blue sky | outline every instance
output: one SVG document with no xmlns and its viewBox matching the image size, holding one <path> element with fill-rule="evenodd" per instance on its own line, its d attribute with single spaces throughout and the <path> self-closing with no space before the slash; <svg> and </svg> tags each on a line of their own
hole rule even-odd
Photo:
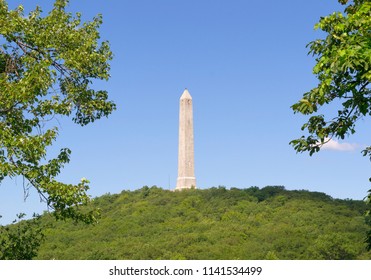
<svg viewBox="0 0 371 280">
<path fill-rule="evenodd" d="M 306 43 L 324 35 L 313 27 L 320 17 L 342 9 L 336 0 L 289 1 L 197 0 L 180 1 L 172 0 L 101 1 L 97 0 L 83 1 L 71 0 L 68 10 L 72 12 L 82 12 L 84 20 L 89 20 L 98 13 L 102 13 L 104 22 L 100 30 L 102 39 L 109 41 L 115 57 L 112 62 L 111 79 L 107 82 L 97 82 L 94 87 L 108 90 L 110 96 L 117 104 L 117 110 L 107 119 L 103 119 L 85 127 L 79 127 L 66 118 L 60 118 L 60 135 L 51 152 L 51 156 L 64 146 L 72 149 L 71 163 L 61 172 L 60 181 L 76 184 L 83 176 L 91 181 L 90 194 L 94 197 L 105 193 L 156 185 L 166 189 L 175 189 L 177 170 L 178 110 L 180 96 L 186 87 L 194 98 L 195 170 L 198 188 L 206 188 L 222 185 L 229 187 L 245 188 L 250 186 L 283 185 L 288 189 L 303 189 L 324 192 L 336 198 L 363 199 L 370 187 L 367 179 L 371 176 L 369 160 L 361 156 L 362 147 L 371 142 L 366 128 L 371 124 L 368 120 L 361 120 L 356 133 L 344 142 L 334 143 L 326 149 L 311 157 L 307 154 L 296 154 L 288 142 L 302 135 L 300 128 L 306 117 L 293 114 L 290 106 L 301 98 L 302 94 L 316 85 L 316 78 L 311 74 L 315 59 L 307 55 Z M 24 203 L 22 178 L 13 181 L 7 180 L 0 185 L 0 212 L 3 223 L 9 222 L 20 211 L 29 213 L 45 210 L 46 206 L 40 203 L 37 195 L 32 189 L 28 198 Z M 9 5 L 11 9 L 24 2 L 26 12 L 40 4 L 44 11 L 49 11 L 51 1 L 32 1 L 10 0 Z"/>
</svg>

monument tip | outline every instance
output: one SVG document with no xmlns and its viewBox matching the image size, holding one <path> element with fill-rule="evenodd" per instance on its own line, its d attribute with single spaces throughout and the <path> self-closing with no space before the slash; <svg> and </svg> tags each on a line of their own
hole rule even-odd
<svg viewBox="0 0 371 280">
<path fill-rule="evenodd" d="M 184 90 L 182 95 L 181 98 L 182 99 L 192 99 L 192 98 L 187 88 L 184 89 L 186 90 Z"/>
</svg>

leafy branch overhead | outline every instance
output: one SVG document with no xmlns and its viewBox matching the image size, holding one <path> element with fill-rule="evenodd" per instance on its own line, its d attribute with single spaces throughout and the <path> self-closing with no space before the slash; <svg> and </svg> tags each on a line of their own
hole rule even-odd
<svg viewBox="0 0 371 280">
<path fill-rule="evenodd" d="M 56 0 L 53 8 L 44 18 L 39 7 L 25 16 L 21 5 L 16 10 L 9 10 L 6 1 L 0 0 L 0 169 L 0 180 L 9 177 L 23 176 L 39 193 L 59 218 L 70 218 L 92 222 L 94 218 L 93 212 L 82 214 L 77 209 L 79 205 L 88 203 L 90 199 L 86 192 L 88 188 L 88 181 L 84 179 L 77 185 L 69 185 L 59 182 L 55 179 L 64 165 L 69 162 L 71 151 L 67 148 L 62 149 L 57 157 L 50 159 L 47 155 L 47 149 L 57 139 L 58 127 L 52 126 L 50 120 L 57 116 L 69 116 L 76 123 L 83 126 L 108 115 L 115 109 L 115 104 L 108 100 L 107 91 L 92 89 L 93 80 L 108 80 L 110 67 L 108 62 L 113 58 L 108 42 L 101 42 L 98 29 L 102 22 L 101 14 L 97 16 L 90 22 L 82 22 L 80 13 L 73 15 L 65 10 L 69 0 Z"/>
<path fill-rule="evenodd" d="M 366 0 L 344 1 L 338 1 L 343 4 L 351 2 L 345 9 L 344 13 L 337 12 L 322 18 L 315 27 L 328 34 L 325 38 L 316 40 L 308 44 L 310 54 L 316 57 L 316 64 L 313 69 L 313 73 L 318 77 L 318 85 L 304 95 L 302 99 L 292 106 L 295 113 L 301 113 L 307 115 L 312 115 L 302 128 L 302 130 L 308 130 L 309 136 L 304 136 L 291 142 L 297 152 L 309 151 L 310 155 L 319 150 L 325 142 L 334 137 L 344 139 L 345 136 L 355 133 L 355 127 L 356 121 L 363 117 L 371 115 L 371 90 L 370 86 L 371 74 L 371 2 Z M 327 120 L 323 114 L 314 115 L 323 106 L 330 103 L 335 103 L 339 105 L 336 115 Z M 371 156 L 370 148 L 364 150 L 364 155 Z"/>
</svg>

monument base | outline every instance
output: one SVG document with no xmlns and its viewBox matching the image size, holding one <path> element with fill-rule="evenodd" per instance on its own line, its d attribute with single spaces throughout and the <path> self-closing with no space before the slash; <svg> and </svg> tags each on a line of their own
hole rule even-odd
<svg viewBox="0 0 371 280">
<path fill-rule="evenodd" d="M 177 185 L 175 190 L 192 189 L 196 189 L 196 178 L 194 177 L 178 177 L 177 181 Z"/>
</svg>

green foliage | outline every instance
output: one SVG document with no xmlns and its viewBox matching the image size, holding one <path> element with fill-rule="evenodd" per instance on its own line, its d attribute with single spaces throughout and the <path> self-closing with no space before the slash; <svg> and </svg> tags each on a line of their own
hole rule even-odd
<svg viewBox="0 0 371 280">
<path fill-rule="evenodd" d="M 295 113 L 301 113 L 307 115 L 311 115 L 319 111 L 322 106 L 339 101 L 339 108 L 336 115 L 327 120 L 323 114 L 311 116 L 308 122 L 303 125 L 302 130 L 306 130 L 310 133 L 308 137 L 303 136 L 290 142 L 298 152 L 308 151 L 311 155 L 316 152 L 330 139 L 334 137 L 343 139 L 347 135 L 355 133 L 355 124 L 358 119 L 371 114 L 371 90 L 369 86 L 371 79 L 371 37 L 369 33 L 371 28 L 371 1 L 362 1 L 355 1 L 347 6 L 344 13 L 337 12 L 322 18 L 315 28 L 327 32 L 327 37 L 323 39 L 318 39 L 308 44 L 311 54 L 316 57 L 316 64 L 313 69 L 313 73 L 317 76 L 319 82 L 317 86 L 305 94 L 301 100 L 292 106 Z M 370 149 L 366 148 L 363 154 L 371 156 Z"/>
<path fill-rule="evenodd" d="M 93 207 L 100 207 L 102 216 L 98 223 L 94 226 L 56 222 L 48 216 L 43 217 L 42 222 L 48 225 L 45 233 L 46 239 L 40 248 L 37 259 L 371 259 L 363 243 L 367 230 L 363 215 L 367 208 L 363 201 L 345 200 L 334 199 L 322 193 L 314 193 L 307 191 L 287 191 L 281 186 L 270 186 L 260 189 L 256 187 L 245 189 L 219 187 L 217 188 L 190 190 L 174 192 L 146 186 L 139 190 L 133 191 L 124 191 L 119 194 L 109 194 L 93 199 Z"/>
<path fill-rule="evenodd" d="M 13 221 L 13 225 L 5 227 L 0 225 L 0 260 L 29 260 L 37 256 L 38 250 L 41 244 L 44 239 L 44 235 L 41 228 L 40 223 L 40 216 L 34 215 L 33 220 L 21 221 L 26 215 L 22 213 L 17 215 L 17 219 Z"/>
<path fill-rule="evenodd" d="M 309 43 L 309 53 L 316 57 L 316 64 L 312 70 L 318 79 L 318 85 L 304 94 L 301 100 L 292 106 L 293 112 L 311 116 L 307 122 L 301 128 L 310 134 L 289 142 L 297 152 L 307 152 L 311 155 L 320 150 L 322 146 L 333 138 L 343 139 L 347 136 L 356 132 L 356 122 L 361 118 L 371 115 L 371 90 L 370 86 L 371 76 L 371 2 L 367 0 L 339 0 L 340 4 L 347 5 L 343 13 L 336 12 L 321 19 L 315 28 L 323 31 L 328 35 L 323 39 L 318 39 Z M 337 113 L 332 117 L 329 112 L 327 118 L 322 114 L 317 114 L 323 106 L 331 103 L 337 106 Z M 371 157 L 371 146 L 363 149 L 363 155 Z M 371 250 L 371 229 L 367 239 Z"/>
<path fill-rule="evenodd" d="M 368 245 L 367 248 L 370 252 L 371 250 L 371 188 L 368 192 L 368 196 L 366 198 L 366 202 L 368 206 L 368 208 L 366 212 L 366 223 L 369 227 L 369 231 L 368 229 L 366 240 L 365 240 Z M 370 180 L 371 182 L 371 177 Z"/>
<path fill-rule="evenodd" d="M 73 15 L 65 11 L 68 0 L 56 0 L 53 9 L 43 18 L 40 6 L 25 16 L 21 5 L 16 10 L 9 10 L 6 1 L 0 0 L 0 77 L 0 181 L 6 177 L 23 176 L 29 184 L 36 188 L 41 197 L 54 212 L 58 218 L 70 218 L 90 223 L 95 220 L 95 211 L 84 213 L 79 212 L 80 205 L 86 205 L 91 199 L 86 193 L 89 183 L 85 178 L 77 185 L 66 184 L 59 182 L 55 179 L 65 164 L 69 162 L 71 151 L 67 148 L 62 149 L 56 158 L 47 157 L 47 149 L 57 139 L 58 127 L 52 125 L 52 120 L 57 116 L 71 117 L 74 122 L 80 125 L 85 125 L 109 114 L 115 109 L 115 104 L 109 100 L 106 91 L 92 89 L 91 84 L 95 79 L 108 80 L 110 67 L 108 61 L 113 58 L 107 42 L 101 42 L 98 30 L 103 18 L 99 15 L 90 22 L 82 22 L 80 13 Z"/>
<path fill-rule="evenodd" d="M 347 234 L 331 233 L 329 234 L 324 234 L 318 237 L 312 246 L 308 249 L 311 255 L 311 258 L 315 259 L 334 260 L 342 260 L 353 259 L 357 257 L 357 252 L 351 242 L 352 237 Z"/>
</svg>

